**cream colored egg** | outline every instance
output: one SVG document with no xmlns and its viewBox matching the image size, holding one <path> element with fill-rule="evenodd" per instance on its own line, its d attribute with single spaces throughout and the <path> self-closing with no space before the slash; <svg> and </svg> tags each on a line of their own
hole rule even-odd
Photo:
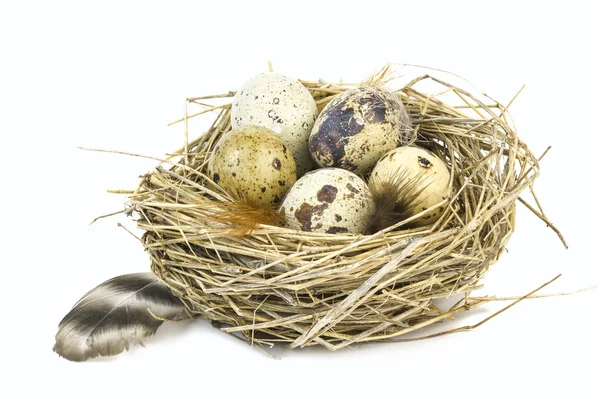
<svg viewBox="0 0 600 407">
<path fill-rule="evenodd" d="M 336 96 L 323 110 L 318 117 L 312 130 L 309 140 L 309 149 L 315 161 L 322 167 L 334 167 L 343 168 L 359 174 L 364 174 L 371 170 L 379 158 L 388 151 L 399 146 L 408 145 L 414 135 L 408 114 L 399 97 L 394 93 L 379 87 L 362 86 L 345 92 Z"/>
<path fill-rule="evenodd" d="M 232 101 L 231 116 L 232 128 L 235 129 L 245 125 L 257 125 L 266 127 L 276 132 L 291 149 L 297 166 L 297 176 L 301 175 L 313 168 L 313 162 L 308 147 L 308 139 L 318 113 L 316 104 L 306 87 L 296 80 L 277 73 L 263 73 L 252 78 L 242 86 Z"/>
<path fill-rule="evenodd" d="M 364 233 L 368 225 L 373 206 L 367 185 L 360 177 L 346 170 L 335 168 L 323 168 L 307 173 L 294 184 L 285 197 L 280 207 L 280 211 L 285 214 L 287 227 L 304 231 L 333 233 L 347 232 L 359 234 Z"/>
<path fill-rule="evenodd" d="M 296 168 L 294 159 L 290 150 L 276 133 L 266 128 L 258 126 L 244 126 L 227 133 L 217 144 L 208 164 L 208 174 L 214 182 L 226 191 L 234 198 L 244 201 L 256 207 L 268 207 L 279 203 L 285 194 L 296 180 Z"/>
<path fill-rule="evenodd" d="M 404 205 L 409 209 L 405 212 L 407 217 L 413 216 L 442 202 L 449 196 L 450 174 L 445 162 L 428 150 L 420 147 L 412 146 L 403 146 L 390 151 L 381 158 L 374 168 L 369 180 L 369 186 L 373 191 L 375 187 L 374 183 L 379 183 L 402 177 L 395 185 L 412 188 L 412 196 L 410 205 Z M 444 204 L 434 211 L 424 215 L 413 222 L 411 226 L 421 226 L 431 224 L 439 219 L 445 208 Z"/>
</svg>

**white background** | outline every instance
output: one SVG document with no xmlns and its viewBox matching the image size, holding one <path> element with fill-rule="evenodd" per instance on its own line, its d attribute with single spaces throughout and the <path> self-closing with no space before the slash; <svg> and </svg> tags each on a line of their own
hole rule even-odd
<svg viewBox="0 0 600 407">
<path fill-rule="evenodd" d="M 368 2 L 314 2 L 167 2 L 162 7 L 145 2 L 3 2 L 0 6 L 0 142 L 2 155 L 1 218 L 2 348 L 0 405 L 60 404 L 65 406 L 128 405 L 306 405 L 525 405 L 598 405 L 598 289 L 575 295 L 525 301 L 476 330 L 421 342 L 359 346 L 334 353 L 318 349 L 274 351 L 283 359 L 274 360 L 200 321 L 192 324 L 167 324 L 143 347 L 114 358 L 79 364 L 68 362 L 51 351 L 58 322 L 84 292 L 114 275 L 149 270 L 149 261 L 140 244 L 116 223 L 132 224 L 120 216 L 88 225 L 95 216 L 123 209 L 124 196 L 106 194 L 105 189 L 135 188 L 138 176 L 153 168 L 149 160 L 77 150 L 79 146 L 120 150 L 158 156 L 182 146 L 184 129 L 165 125 L 182 114 L 184 97 L 232 91 L 272 61 L 276 71 L 299 78 L 358 81 L 388 61 L 432 66 L 457 73 L 505 104 L 525 82 L 526 88 L 511 108 L 521 138 L 538 154 L 552 144 L 535 187 L 547 213 L 565 235 L 571 247 L 565 251 L 554 234 L 523 207 L 519 207 L 517 227 L 506 254 L 487 276 L 485 294 L 522 295 L 560 273 L 564 275 L 544 292 L 570 291 L 598 284 L 598 127 L 598 24 L 590 2 L 476 2 Z M 454 326 L 476 322 L 503 305 L 495 303 L 458 319 Z"/>
</svg>

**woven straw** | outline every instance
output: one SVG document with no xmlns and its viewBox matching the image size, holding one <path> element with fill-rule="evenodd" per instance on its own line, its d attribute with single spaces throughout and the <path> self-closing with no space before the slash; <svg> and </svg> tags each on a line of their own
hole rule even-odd
<svg viewBox="0 0 600 407">
<path fill-rule="evenodd" d="M 187 142 L 187 122 L 193 115 L 185 113 L 186 141 L 183 147 L 143 177 L 138 190 L 130 196 L 130 211 L 137 215 L 138 225 L 145 232 L 142 241 L 151 259 L 153 272 L 183 300 L 192 312 L 202 315 L 225 332 L 232 333 L 255 345 L 270 345 L 277 342 L 289 343 L 293 347 L 321 345 L 333 351 L 353 343 L 404 339 L 403 335 L 445 320 L 485 302 L 486 297 L 469 297 L 472 291 L 481 287 L 481 279 L 502 254 L 515 226 L 516 202 L 520 194 L 531 186 L 539 171 L 538 161 L 516 134 L 505 107 L 486 96 L 477 96 L 441 80 L 425 75 L 396 90 L 409 112 L 417 136 L 415 144 L 427 148 L 446 161 L 453 181 L 453 193 L 442 217 L 432 226 L 408 229 L 399 224 L 371 235 L 319 234 L 263 225 L 241 238 L 231 234 L 234 225 L 216 222 L 220 203 L 232 202 L 205 174 L 207 161 L 216 142 L 230 129 L 230 103 L 233 92 L 212 97 L 188 99 L 190 105 L 203 105 L 217 97 L 225 99 L 221 105 L 203 110 L 217 113 L 216 121 L 198 139 Z M 356 85 L 333 84 L 322 81 L 302 81 L 312 94 L 320 110 L 337 94 Z M 457 301 L 450 309 L 440 309 L 438 300 L 458 294 Z M 540 218 L 542 212 L 530 207 Z M 384 74 L 370 80 L 381 81 Z"/>
</svg>

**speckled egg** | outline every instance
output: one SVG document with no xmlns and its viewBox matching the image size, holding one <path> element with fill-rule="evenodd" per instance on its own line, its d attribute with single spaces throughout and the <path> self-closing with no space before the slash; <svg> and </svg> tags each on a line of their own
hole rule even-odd
<svg viewBox="0 0 600 407">
<path fill-rule="evenodd" d="M 226 133 L 217 144 L 207 166 L 208 174 L 214 182 L 235 198 L 246 202 L 256 207 L 268 207 L 279 203 L 285 194 L 296 180 L 296 165 L 291 151 L 276 133 L 266 128 L 258 126 L 244 126 Z"/>
<path fill-rule="evenodd" d="M 322 168 L 307 173 L 294 184 L 285 197 L 280 207 L 280 211 L 285 214 L 287 227 L 305 231 L 332 233 L 349 232 L 359 234 L 363 233 L 367 227 L 373 206 L 367 185 L 360 177 L 346 170 L 335 168 Z"/>
<path fill-rule="evenodd" d="M 291 149 L 296 163 L 298 177 L 313 168 L 313 163 L 308 147 L 308 139 L 318 113 L 316 103 L 307 89 L 297 80 L 275 73 L 263 73 L 252 78 L 242 86 L 232 101 L 231 118 L 233 130 L 245 125 L 257 125 L 266 127 L 276 132 Z"/>
<path fill-rule="evenodd" d="M 312 130 L 309 140 L 309 148 L 313 158 L 322 167 L 334 167 L 343 168 L 359 174 L 363 174 L 369 171 L 383 154 L 396 147 L 409 144 L 413 137 L 413 132 L 408 114 L 399 97 L 394 93 L 379 87 L 361 86 L 354 89 L 343 92 L 331 100 L 318 117 Z"/>
<path fill-rule="evenodd" d="M 372 183 L 377 182 L 395 177 L 402 176 L 408 179 L 418 180 L 415 190 L 419 192 L 414 197 L 414 204 L 409 206 L 407 217 L 413 216 L 443 201 L 449 195 L 450 173 L 445 163 L 429 150 L 414 146 L 403 146 L 390 151 L 381 158 L 374 168 L 369 180 L 369 186 L 373 188 Z M 445 206 L 441 206 L 433 212 L 423 216 L 412 222 L 412 226 L 422 226 L 434 223 L 443 213 Z"/>
</svg>

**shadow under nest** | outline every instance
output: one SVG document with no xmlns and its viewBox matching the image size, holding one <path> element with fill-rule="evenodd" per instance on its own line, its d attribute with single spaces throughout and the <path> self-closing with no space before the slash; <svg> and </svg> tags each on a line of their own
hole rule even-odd
<svg viewBox="0 0 600 407">
<path fill-rule="evenodd" d="M 359 342 L 401 340 L 403 335 L 444 320 L 486 302 L 485 297 L 469 297 L 491 265 L 499 259 L 514 229 L 516 202 L 520 193 L 531 187 L 539 172 L 539 162 L 517 136 L 506 109 L 496 101 L 482 95 L 483 102 L 470 93 L 438 79 L 426 75 L 397 90 L 410 115 L 417 137 L 415 144 L 428 149 L 445 160 L 451 172 L 453 192 L 443 216 L 432 226 L 408 229 L 399 224 L 370 235 L 321 234 L 263 225 L 242 238 L 231 235 L 231 225 L 215 222 L 216 202 L 231 202 L 205 174 L 208 157 L 220 137 L 231 129 L 229 104 L 216 108 L 217 118 L 204 134 L 171 155 L 179 162 L 166 162 L 144 176 L 138 189 L 130 198 L 129 204 L 144 235 L 142 241 L 151 258 L 152 270 L 187 306 L 191 312 L 204 316 L 221 329 L 260 346 L 281 342 L 297 347 L 321 345 L 332 351 Z M 315 81 L 302 81 L 312 94 L 320 110 L 337 94 L 353 86 Z M 433 302 L 455 294 L 462 295 L 455 305 L 444 311 Z M 434 94 L 418 90 L 424 83 L 437 89 Z"/>
</svg>

